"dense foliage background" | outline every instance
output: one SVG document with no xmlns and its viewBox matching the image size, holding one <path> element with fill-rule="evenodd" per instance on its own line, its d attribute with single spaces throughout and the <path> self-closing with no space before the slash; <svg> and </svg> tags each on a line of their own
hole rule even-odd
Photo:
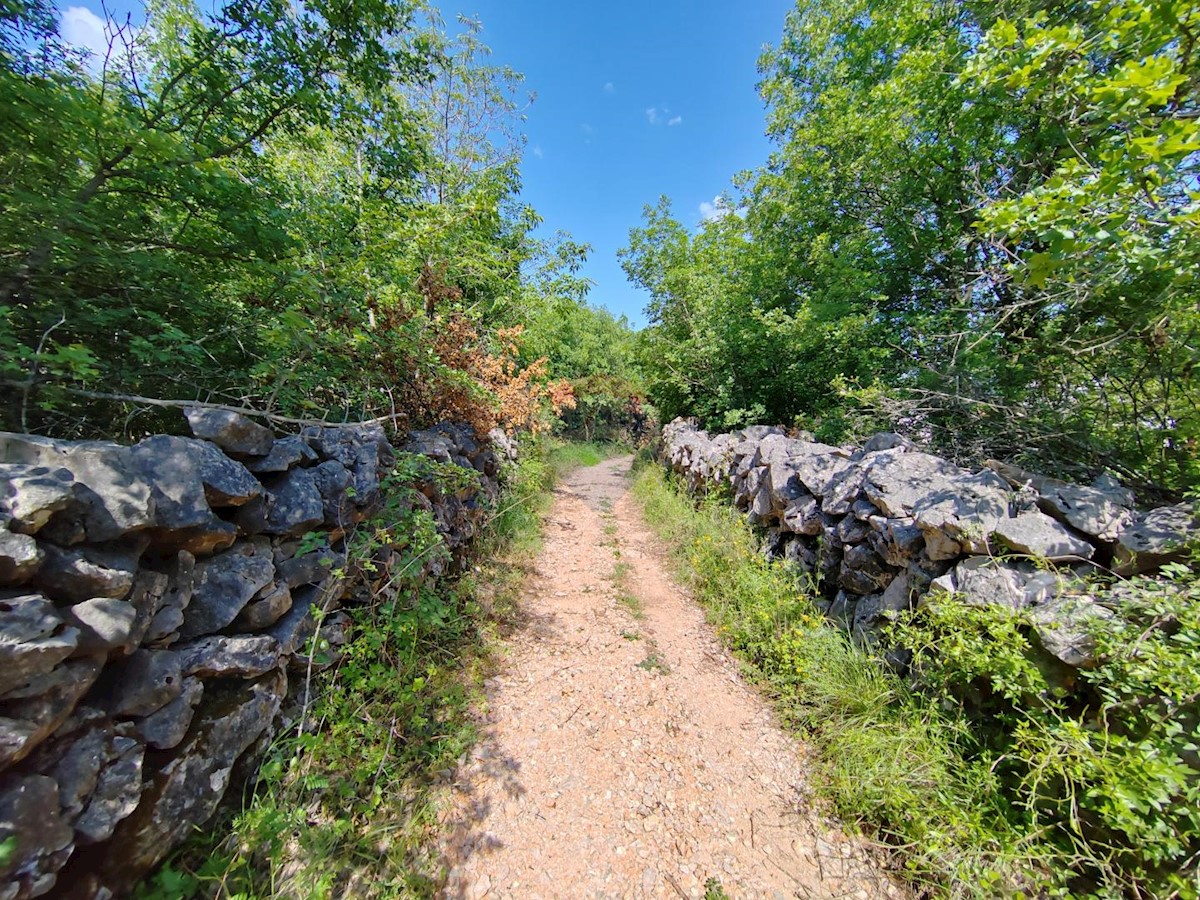
<svg viewBox="0 0 1200 900">
<path fill-rule="evenodd" d="M 538 427 L 549 413 L 589 399 L 589 375 L 628 376 L 629 325 L 589 306 L 578 268 L 589 249 L 563 238 L 535 240 L 537 214 L 520 202 L 521 76 L 490 63 L 474 22 L 463 20 L 450 29 L 417 3 L 392 0 L 290 3 L 285 0 L 230 0 L 206 14 L 188 0 L 152 0 L 145 26 L 115 25 L 105 59 L 72 49 L 58 37 L 56 11 L 46 0 L 6 0 L 0 6 L 0 377 L 4 384 L 0 425 L 71 436 L 178 428 L 179 418 L 135 398 L 208 401 L 252 408 L 285 418 L 352 420 L 387 417 L 398 429 L 456 417 L 480 426 Z M 637 390 L 627 383 L 603 386 L 598 402 L 631 401 Z"/>
<path fill-rule="evenodd" d="M 803 0 L 788 18 L 782 41 L 761 58 L 761 89 L 777 148 L 764 168 L 740 175 L 721 215 L 693 236 L 663 198 L 632 233 L 622 258 L 630 278 L 650 292 L 651 327 L 641 337 L 641 361 L 664 419 L 689 413 L 718 428 L 758 421 L 794 422 L 831 441 L 852 438 L 882 427 L 898 428 L 957 458 L 1000 457 L 1079 478 L 1108 470 L 1135 484 L 1181 491 L 1200 482 L 1200 287 L 1200 209 L 1197 176 L 1200 159 L 1200 8 L 1188 0 Z"/>
</svg>

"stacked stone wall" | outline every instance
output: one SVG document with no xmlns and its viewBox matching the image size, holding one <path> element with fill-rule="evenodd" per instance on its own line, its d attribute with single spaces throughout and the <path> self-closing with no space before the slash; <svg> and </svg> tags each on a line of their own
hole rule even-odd
<svg viewBox="0 0 1200 900">
<path fill-rule="evenodd" d="M 861 448 L 836 447 L 789 435 L 781 428 L 758 426 L 714 436 L 681 418 L 664 427 L 661 455 L 695 492 L 724 486 L 752 523 L 766 530 L 765 553 L 796 565 L 812 577 L 823 612 L 865 642 L 875 641 L 884 625 L 902 611 L 952 594 L 978 606 L 995 605 L 1028 612 L 1043 650 L 1069 668 L 1088 666 L 1096 662 L 1090 633 L 1093 620 L 1119 614 L 1119 603 L 1096 601 L 1086 576 L 1104 572 L 1122 576 L 1154 572 L 1169 561 L 1183 559 L 1200 537 L 1195 503 L 1138 511 L 1132 493 L 1106 477 L 1086 486 L 1040 477 L 994 461 L 976 472 L 924 452 L 897 434 L 878 434 Z"/>
<path fill-rule="evenodd" d="M 312 427 L 284 438 L 239 414 L 194 408 L 186 412 L 194 437 L 152 436 L 132 446 L 0 433 L 0 849 L 0 900 L 41 896 L 106 897 L 124 892 L 215 811 L 240 760 L 252 757 L 271 737 L 288 693 L 289 673 L 310 668 L 307 649 L 320 621 L 321 638 L 335 646 L 345 637 L 348 618 L 341 608 L 363 592 L 363 583 L 346 577 L 346 536 L 381 504 L 396 455 L 380 427 Z M 438 578 L 462 556 L 499 488 L 500 459 L 515 452 L 502 433 L 480 440 L 464 426 L 445 425 L 411 435 L 404 451 L 418 455 L 418 490 L 392 496 L 432 513 L 446 551 L 423 556 L 424 578 Z M 386 573 L 393 549 L 376 548 L 377 570 Z M 431 470 L 462 469 L 458 478 L 434 478 Z"/>
</svg>

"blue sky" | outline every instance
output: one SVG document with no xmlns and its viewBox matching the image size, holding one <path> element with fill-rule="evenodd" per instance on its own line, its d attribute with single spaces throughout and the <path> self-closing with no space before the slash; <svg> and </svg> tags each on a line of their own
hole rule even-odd
<svg viewBox="0 0 1200 900">
<path fill-rule="evenodd" d="M 461 13 L 483 22 L 482 40 L 492 48 L 494 61 L 525 73 L 525 87 L 538 96 L 527 112 L 523 198 L 542 214 L 546 234 L 562 229 L 594 249 L 583 273 L 595 283 L 589 300 L 643 325 L 645 296 L 627 282 L 615 256 L 646 206 L 665 193 L 674 201 L 676 214 L 687 224 L 698 224 L 737 172 L 763 163 L 769 151 L 762 104 L 756 91 L 758 57 L 764 45 L 780 39 L 785 15 L 795 0 L 612 0 L 602 3 L 538 0 L 442 0 L 440 9 L 449 24 Z M 104 31 L 99 0 L 63 6 L 62 34 L 74 43 L 95 46 Z M 135 0 L 117 0 L 108 7 L 122 18 L 126 10 L 142 8 Z"/>
<path fill-rule="evenodd" d="M 615 256 L 646 206 L 665 193 L 674 201 L 676 214 L 687 224 L 699 224 L 702 213 L 738 171 L 763 163 L 769 151 L 763 106 L 756 92 L 757 60 L 764 44 L 778 42 L 791 0 L 611 0 L 605 4 L 539 0 L 449 0 L 441 5 L 448 22 L 459 12 L 481 19 L 494 60 L 525 73 L 527 87 L 538 94 L 525 123 L 529 142 L 523 170 L 525 199 L 544 217 L 547 230 L 563 229 L 594 248 L 584 273 L 595 282 L 590 300 L 643 325 L 646 296 L 627 282 Z"/>
</svg>

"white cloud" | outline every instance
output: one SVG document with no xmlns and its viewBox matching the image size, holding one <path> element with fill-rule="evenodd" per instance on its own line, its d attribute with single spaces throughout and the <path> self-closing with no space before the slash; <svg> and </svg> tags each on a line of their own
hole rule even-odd
<svg viewBox="0 0 1200 900">
<path fill-rule="evenodd" d="M 719 220 L 732 213 L 733 211 L 719 194 L 710 201 L 704 201 L 699 204 L 699 211 L 702 218 L 706 222 Z"/>
<path fill-rule="evenodd" d="M 543 150 L 540 145 L 535 145 L 532 149 L 532 153 L 536 158 L 540 159 L 544 158 L 544 154 Z"/>
<path fill-rule="evenodd" d="M 681 124 L 683 120 L 682 117 L 677 115 L 673 117 L 668 120 L 667 125 L 670 127 L 676 126 Z"/>
<path fill-rule="evenodd" d="M 98 16 L 86 7 L 71 6 L 61 13 L 60 34 L 65 42 L 79 49 L 86 50 L 103 60 L 109 49 L 110 23 Z"/>
<path fill-rule="evenodd" d="M 659 122 L 659 112 L 657 108 L 652 107 L 645 110 L 646 117 L 650 125 L 657 125 Z"/>
<path fill-rule="evenodd" d="M 603 89 L 604 93 L 610 95 L 615 94 L 616 90 L 615 86 L 613 82 L 609 81 L 604 84 Z"/>
</svg>

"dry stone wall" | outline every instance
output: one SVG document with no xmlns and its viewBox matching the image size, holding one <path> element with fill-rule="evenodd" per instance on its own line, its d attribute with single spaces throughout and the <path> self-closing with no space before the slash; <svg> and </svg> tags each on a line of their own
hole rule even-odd
<svg viewBox="0 0 1200 900">
<path fill-rule="evenodd" d="M 238 761 L 269 738 L 288 691 L 289 672 L 310 665 L 304 651 L 322 610 L 321 637 L 337 643 L 349 621 L 340 609 L 362 587 L 342 578 L 346 534 L 378 506 L 396 456 L 380 427 L 313 427 L 284 438 L 239 414 L 192 408 L 186 415 L 195 438 L 156 435 L 131 446 L 0 433 L 0 849 L 0 900 L 48 895 L 99 898 L 122 893 L 216 810 Z M 516 451 L 500 432 L 480 441 L 465 426 L 445 425 L 412 435 L 404 451 L 472 473 L 443 490 L 445 479 L 423 478 L 406 502 L 431 512 L 449 554 L 428 554 L 425 577 L 436 578 L 463 553 L 498 486 L 499 459 Z M 385 572 L 390 551 L 381 547 L 376 558 Z"/>
<path fill-rule="evenodd" d="M 1043 649 L 1069 667 L 1085 667 L 1095 662 L 1088 624 L 1115 613 L 1089 596 L 1082 577 L 1105 569 L 1124 575 L 1152 572 L 1187 553 L 1200 539 L 1195 503 L 1137 511 L 1132 493 L 1106 478 L 1088 487 L 1040 477 L 997 462 L 974 472 L 922 451 L 898 434 L 877 434 L 862 448 L 837 447 L 788 436 L 782 428 L 759 426 L 714 436 L 681 418 L 664 427 L 662 451 L 666 463 L 697 492 L 722 484 L 752 523 L 766 529 L 765 553 L 798 565 L 818 582 L 823 612 L 865 642 L 875 641 L 882 626 L 900 611 L 953 594 L 972 604 L 1028 610 Z"/>
</svg>

